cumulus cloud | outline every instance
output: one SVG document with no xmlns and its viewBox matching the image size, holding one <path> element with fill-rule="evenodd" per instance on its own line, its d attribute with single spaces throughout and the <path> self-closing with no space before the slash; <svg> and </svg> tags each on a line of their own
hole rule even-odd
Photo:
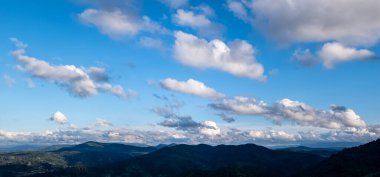
<svg viewBox="0 0 380 177">
<path fill-rule="evenodd" d="M 232 98 L 227 98 L 217 103 L 208 104 L 210 107 L 214 109 L 240 115 L 244 115 L 263 116 L 273 121 L 278 124 L 286 120 L 302 126 L 310 126 L 331 129 L 365 128 L 367 125 L 353 110 L 342 106 L 331 105 L 329 110 L 318 110 L 304 103 L 287 99 L 283 99 L 278 101 L 272 105 L 269 105 L 263 101 L 259 101 L 253 98 L 241 97 L 236 97 Z"/>
<path fill-rule="evenodd" d="M 220 129 L 215 122 L 211 121 L 204 121 L 200 123 L 199 131 L 200 133 L 209 137 L 214 137 L 220 135 L 221 131 Z"/>
<path fill-rule="evenodd" d="M 6 74 L 3 74 L 3 79 L 5 83 L 8 87 L 12 87 L 16 82 L 12 77 Z"/>
<path fill-rule="evenodd" d="M 170 90 L 184 93 L 203 97 L 215 98 L 219 98 L 224 97 L 224 95 L 207 86 L 203 83 L 199 81 L 193 79 L 189 79 L 186 81 L 178 81 L 174 79 L 170 78 L 165 79 L 160 81 L 160 85 L 164 88 Z"/>
<path fill-rule="evenodd" d="M 328 69 L 332 69 L 336 64 L 341 63 L 352 61 L 366 60 L 375 58 L 376 54 L 373 52 L 366 49 L 356 49 L 358 48 L 344 46 L 343 44 L 336 42 L 330 42 L 326 43 L 318 50 L 316 55 L 312 53 L 308 48 L 303 50 L 299 49 L 295 51 L 292 58 L 296 62 L 297 62 L 306 67 L 310 67 L 315 65 L 319 63 L 323 63 L 323 66 Z"/>
<path fill-rule="evenodd" d="M 100 31 L 100 32 L 113 38 L 120 38 L 126 36 L 133 36 L 137 34 L 142 31 L 156 33 L 168 33 L 167 29 L 163 28 L 157 23 L 152 21 L 149 17 L 145 16 L 141 17 L 136 17 L 123 11 L 119 9 L 108 10 L 98 9 L 87 9 L 77 16 L 83 23 L 93 25 L 97 27 Z"/>
<path fill-rule="evenodd" d="M 322 59 L 323 63 L 323 65 L 327 68 L 331 68 L 337 63 L 345 62 L 355 60 L 361 60 L 370 59 L 375 57 L 374 53 L 368 50 L 364 49 L 358 49 L 350 47 L 347 47 L 339 43 L 334 42 L 336 43 L 328 43 L 324 44 L 322 48 L 318 51 L 318 56 Z"/>
<path fill-rule="evenodd" d="M 363 1 L 352 0 L 340 1 L 310 0 L 306 1 L 302 0 L 280 0 L 273 4 L 273 0 L 233 0 L 228 3 L 229 8 L 238 18 L 248 19 L 252 25 L 260 29 L 270 37 L 283 43 L 300 42 L 321 42 L 333 40 L 344 44 L 355 45 L 374 45 L 379 41 L 380 37 L 380 17 L 380 12 L 378 8 L 380 5 L 380 1 L 373 0 Z"/>
<path fill-rule="evenodd" d="M 50 116 L 50 120 L 55 122 L 59 124 L 66 124 L 68 122 L 68 118 L 61 112 L 57 111 L 58 112 L 53 113 L 51 117 Z"/>
<path fill-rule="evenodd" d="M 52 65 L 45 61 L 32 57 L 25 55 L 25 49 L 18 49 L 12 52 L 12 54 L 16 61 L 18 61 L 20 64 L 19 68 L 23 68 L 21 70 L 33 76 L 34 77 L 53 82 L 58 85 L 66 88 L 72 95 L 80 97 L 86 97 L 90 96 L 97 95 L 99 91 L 103 92 L 107 92 L 119 97 L 124 98 L 128 98 L 135 94 L 131 91 L 125 92 L 123 88 L 118 85 L 114 86 L 106 82 L 108 80 L 108 76 L 105 73 L 104 69 L 99 68 L 95 67 L 90 67 L 89 69 L 83 68 L 79 68 L 73 65 Z"/>
<path fill-rule="evenodd" d="M 203 27 L 211 25 L 211 22 L 205 15 L 201 14 L 193 14 L 195 13 L 191 11 L 187 11 L 182 9 L 178 9 L 176 13 L 173 17 L 175 22 L 180 25 L 193 27 L 195 28 L 199 27 Z"/>
<path fill-rule="evenodd" d="M 205 69 L 209 68 L 224 71 L 240 77 L 245 77 L 262 81 L 266 79 L 264 75 L 264 67 L 255 60 L 255 49 L 248 42 L 240 40 L 236 40 L 228 44 L 227 44 L 222 41 L 217 39 L 209 41 L 202 39 L 190 34 L 185 33 L 181 31 L 177 31 L 175 34 L 176 41 L 174 46 L 175 58 L 183 64 L 196 68 Z"/>
</svg>

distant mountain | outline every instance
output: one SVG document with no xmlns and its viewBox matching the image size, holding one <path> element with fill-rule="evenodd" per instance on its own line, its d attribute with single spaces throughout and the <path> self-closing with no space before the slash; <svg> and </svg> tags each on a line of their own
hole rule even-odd
<svg viewBox="0 0 380 177">
<path fill-rule="evenodd" d="M 291 147 L 279 149 L 276 150 L 282 151 L 299 152 L 300 152 L 317 155 L 324 157 L 329 157 L 334 154 L 335 154 L 344 148 L 312 148 L 304 146 L 299 146 L 295 147 Z"/>
<path fill-rule="evenodd" d="M 108 143 L 89 142 L 69 147 L 65 147 L 58 150 L 50 151 L 42 151 L 20 152 L 0 154 L 0 176 L 20 176 L 30 174 L 49 172 L 72 167 L 81 167 L 102 166 L 107 164 L 125 160 L 132 157 L 149 153 L 157 149 L 154 147 L 139 147 L 113 143 Z"/>
<path fill-rule="evenodd" d="M 330 157 L 301 175 L 299 176 L 320 177 L 318 176 L 329 177 L 360 177 L 358 176 L 367 177 L 380 177 L 380 138 L 378 140 L 356 147 L 345 149 Z"/>
</svg>

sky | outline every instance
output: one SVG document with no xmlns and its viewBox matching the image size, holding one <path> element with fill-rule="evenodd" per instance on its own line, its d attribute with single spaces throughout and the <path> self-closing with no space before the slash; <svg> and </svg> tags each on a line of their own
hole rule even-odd
<svg viewBox="0 0 380 177">
<path fill-rule="evenodd" d="M 152 145 L 163 143 L 210 144 L 233 144 L 254 143 L 268 146 L 365 143 L 380 138 L 379 104 L 380 96 L 380 58 L 380 1 L 374 0 L 308 0 L 98 0 L 20 1 L 0 1 L 0 141 L 4 144 L 72 144 L 91 141 L 147 144 Z"/>
</svg>

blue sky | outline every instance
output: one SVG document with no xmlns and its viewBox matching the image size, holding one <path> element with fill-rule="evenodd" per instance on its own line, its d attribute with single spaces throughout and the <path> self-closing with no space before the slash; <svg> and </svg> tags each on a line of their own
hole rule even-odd
<svg viewBox="0 0 380 177">
<path fill-rule="evenodd" d="M 147 0 L 93 1 L 81 0 L 59 1 L 16 1 L 0 1 L 0 62 L 0 140 L 7 143 L 77 143 L 89 140 L 116 142 L 153 144 L 162 143 L 188 143 L 237 144 L 250 142 L 261 144 L 302 144 L 320 142 L 365 142 L 378 138 L 380 134 L 378 114 L 380 95 L 379 63 L 378 58 L 380 33 L 379 2 L 372 1 L 358 2 L 354 0 L 326 2 L 321 0 L 304 1 L 298 0 L 282 0 L 275 3 L 270 0 L 231 0 L 211 1 L 183 0 Z"/>
</svg>

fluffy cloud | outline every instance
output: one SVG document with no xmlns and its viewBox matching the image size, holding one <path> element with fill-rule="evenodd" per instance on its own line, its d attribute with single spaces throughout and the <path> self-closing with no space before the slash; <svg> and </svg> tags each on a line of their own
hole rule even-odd
<svg viewBox="0 0 380 177">
<path fill-rule="evenodd" d="M 356 45 L 372 45 L 378 42 L 380 38 L 380 12 L 378 8 L 380 5 L 380 1 L 374 0 L 361 1 L 353 0 L 339 0 L 335 1 L 317 0 L 282 0 L 274 2 L 273 0 L 231 0 L 228 4 L 229 9 L 239 18 L 250 19 L 249 22 L 272 38 L 283 43 L 296 42 L 320 42 L 332 40 L 345 44 Z"/>
<path fill-rule="evenodd" d="M 271 129 L 269 130 L 253 130 L 249 131 L 249 136 L 255 139 L 256 140 L 276 141 L 296 141 L 302 138 L 301 137 L 299 134 L 294 134 L 288 133 L 284 131 L 276 131 Z"/>
<path fill-rule="evenodd" d="M 66 124 L 68 121 L 67 117 L 61 112 L 57 111 L 59 112 L 55 112 L 50 118 L 50 120 L 55 122 L 59 124 Z"/>
<path fill-rule="evenodd" d="M 164 88 L 166 89 L 175 91 L 194 95 L 204 97 L 216 98 L 220 98 L 224 96 L 224 95 L 216 91 L 212 88 L 208 87 L 203 83 L 199 81 L 193 79 L 189 79 L 186 81 L 178 81 L 174 79 L 168 78 L 161 81 L 160 80 L 160 85 Z"/>
<path fill-rule="evenodd" d="M 264 68 L 261 64 L 256 62 L 255 55 L 255 50 L 247 41 L 236 40 L 227 45 L 224 42 L 217 39 L 209 41 L 196 37 L 196 36 L 179 31 L 175 32 L 175 39 L 176 37 L 174 48 L 175 56 L 177 60 L 186 65 L 196 68 L 205 69 L 210 68 L 224 71 L 240 77 L 247 77 L 253 79 L 262 80 L 260 81 L 267 79 L 264 75 Z"/>
<path fill-rule="evenodd" d="M 325 43 L 318 51 L 316 55 L 315 55 L 308 49 L 301 50 L 301 49 L 296 50 L 293 55 L 293 60 L 299 63 L 304 66 L 309 67 L 313 66 L 319 63 L 323 63 L 323 66 L 328 69 L 332 69 L 336 64 L 341 63 L 352 61 L 361 60 L 366 60 L 375 58 L 376 54 L 366 49 L 357 49 L 353 47 L 347 47 L 340 43 L 334 42 L 329 43 Z"/>
<path fill-rule="evenodd" d="M 211 121 L 204 121 L 200 123 L 199 131 L 200 133 L 209 137 L 214 137 L 220 135 L 221 131 L 220 129 L 215 122 Z"/>
<path fill-rule="evenodd" d="M 361 60 L 370 59 L 375 57 L 374 53 L 368 50 L 364 49 L 359 49 L 343 46 L 342 44 L 338 43 L 326 43 L 326 45 L 325 43 L 319 52 L 318 51 L 318 56 L 322 59 L 323 63 L 326 68 L 331 68 L 337 63 L 345 62 L 355 60 Z"/>
<path fill-rule="evenodd" d="M 194 28 L 203 27 L 211 25 L 211 22 L 205 15 L 201 14 L 193 14 L 195 13 L 191 11 L 187 11 L 179 8 L 174 16 L 174 21 L 178 24 L 180 25 L 194 27 Z"/>
<path fill-rule="evenodd" d="M 125 92 L 123 88 L 118 85 L 114 86 L 104 81 L 108 81 L 108 77 L 105 73 L 104 69 L 93 67 L 88 68 L 90 69 L 83 68 L 79 68 L 73 65 L 52 65 L 45 61 L 32 57 L 25 55 L 25 49 L 18 49 L 12 52 L 13 57 L 20 63 L 19 68 L 23 68 L 21 70 L 35 77 L 55 83 L 60 86 L 67 88 L 69 92 L 75 96 L 84 97 L 92 96 L 98 94 L 98 91 L 107 92 L 119 97 L 126 99 L 135 94 L 131 91 Z"/>
<path fill-rule="evenodd" d="M 257 101 L 256 99 L 244 97 L 235 97 L 228 99 L 224 99 L 218 103 L 213 103 L 209 105 L 212 109 L 220 110 L 236 114 L 247 115 L 262 116 L 268 118 L 276 123 L 280 123 L 285 120 L 290 121 L 298 125 L 305 126 L 311 126 L 332 129 L 364 128 L 368 125 L 351 109 L 345 107 L 333 105 L 330 106 L 330 110 L 318 110 L 304 103 L 287 99 L 283 99 L 270 106 L 262 101 Z"/>
<path fill-rule="evenodd" d="M 159 24 L 150 20 L 146 15 L 141 18 L 135 17 L 133 15 L 125 13 L 125 12 L 119 9 L 110 10 L 94 9 L 86 9 L 85 11 L 78 15 L 78 17 L 82 22 L 86 24 L 90 24 L 96 26 L 102 33 L 111 37 L 112 38 L 118 38 L 126 36 L 133 36 L 141 31 L 158 33 L 167 33 L 168 31 L 160 26 Z"/>
</svg>

